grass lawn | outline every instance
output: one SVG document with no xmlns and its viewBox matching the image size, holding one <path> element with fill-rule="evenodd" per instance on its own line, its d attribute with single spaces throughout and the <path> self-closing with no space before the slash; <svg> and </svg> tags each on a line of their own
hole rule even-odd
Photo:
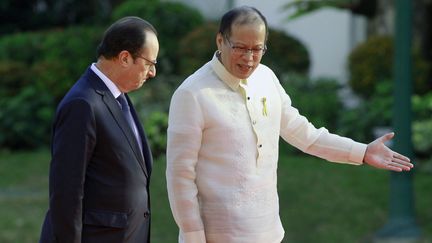
<svg viewBox="0 0 432 243">
<path fill-rule="evenodd" d="M 282 152 L 279 165 L 279 188 L 281 217 L 286 231 L 284 243 L 304 243 L 369 242 L 372 235 L 386 223 L 389 193 L 389 172 L 373 169 L 367 166 L 360 166 L 338 165 L 308 156 L 286 155 Z M 47 207 L 48 193 L 48 179 L 49 151 L 44 150 L 36 152 L 0 153 L 0 243 L 31 243 L 38 242 L 40 227 Z M 151 184 L 152 208 L 152 242 L 159 243 L 165 243 L 176 242 L 178 230 L 172 218 L 168 203 L 165 182 L 165 160 L 155 161 Z M 419 172 L 415 175 L 414 180 L 417 220 L 423 232 L 423 238 L 422 243 L 432 242 L 432 211 L 430 206 L 432 201 L 432 174 Z"/>
</svg>

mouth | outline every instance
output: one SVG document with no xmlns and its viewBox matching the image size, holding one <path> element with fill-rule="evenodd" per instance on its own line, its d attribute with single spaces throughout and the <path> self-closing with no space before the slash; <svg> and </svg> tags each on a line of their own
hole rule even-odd
<svg viewBox="0 0 432 243">
<path fill-rule="evenodd" d="M 237 65 L 240 70 L 244 72 L 248 72 L 248 71 L 252 70 L 253 66 L 251 65 L 245 64 L 247 65 L 243 64 L 239 64 Z"/>
</svg>

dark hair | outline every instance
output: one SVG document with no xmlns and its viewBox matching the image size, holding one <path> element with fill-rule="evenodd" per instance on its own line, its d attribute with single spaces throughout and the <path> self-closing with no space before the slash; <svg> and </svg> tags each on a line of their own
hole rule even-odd
<svg viewBox="0 0 432 243">
<path fill-rule="evenodd" d="M 131 53 L 131 55 L 135 58 L 139 55 L 144 44 L 146 40 L 146 32 L 151 31 L 157 35 L 155 28 L 148 22 L 138 17 L 131 16 L 120 19 L 111 25 L 105 32 L 101 42 L 97 49 L 97 57 L 103 56 L 108 59 L 111 59 L 117 56 L 121 51 L 125 50 Z"/>
<path fill-rule="evenodd" d="M 268 33 L 268 25 L 266 19 L 260 11 L 253 7 L 247 6 L 243 6 L 234 8 L 224 14 L 220 22 L 219 28 L 219 32 L 224 36 L 229 37 L 231 33 L 232 24 L 237 23 L 241 25 L 247 24 L 254 23 L 258 20 L 261 20 L 264 24 L 266 33 L 265 38 L 265 42 L 267 41 Z"/>
</svg>

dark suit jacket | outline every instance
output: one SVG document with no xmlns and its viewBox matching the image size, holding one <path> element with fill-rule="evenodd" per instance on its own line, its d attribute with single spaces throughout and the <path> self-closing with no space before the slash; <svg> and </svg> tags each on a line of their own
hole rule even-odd
<svg viewBox="0 0 432 243">
<path fill-rule="evenodd" d="M 142 153 L 132 130 L 123 115 L 119 104 L 104 83 L 89 67 L 84 74 L 69 91 L 59 105 L 53 127 L 52 158 L 49 179 L 49 208 L 42 229 L 40 243 L 57 242 L 64 243 L 68 242 L 121 243 L 119 242 L 138 243 L 149 242 L 150 222 L 149 181 L 152 164 L 151 152 L 145 136 L 144 131 L 128 98 L 131 111 L 142 139 Z"/>
</svg>

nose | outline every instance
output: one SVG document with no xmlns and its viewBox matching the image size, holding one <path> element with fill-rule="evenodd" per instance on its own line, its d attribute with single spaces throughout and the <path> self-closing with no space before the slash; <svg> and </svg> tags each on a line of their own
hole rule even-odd
<svg viewBox="0 0 432 243">
<path fill-rule="evenodd" d="M 247 60 L 251 60 L 252 58 L 252 61 L 254 57 L 253 54 L 252 50 L 248 49 L 244 54 L 243 57 L 247 59 Z"/>
<path fill-rule="evenodd" d="M 147 74 L 147 76 L 150 78 L 154 78 L 156 75 L 156 68 L 153 64 L 153 67 L 152 65 Z"/>
</svg>

